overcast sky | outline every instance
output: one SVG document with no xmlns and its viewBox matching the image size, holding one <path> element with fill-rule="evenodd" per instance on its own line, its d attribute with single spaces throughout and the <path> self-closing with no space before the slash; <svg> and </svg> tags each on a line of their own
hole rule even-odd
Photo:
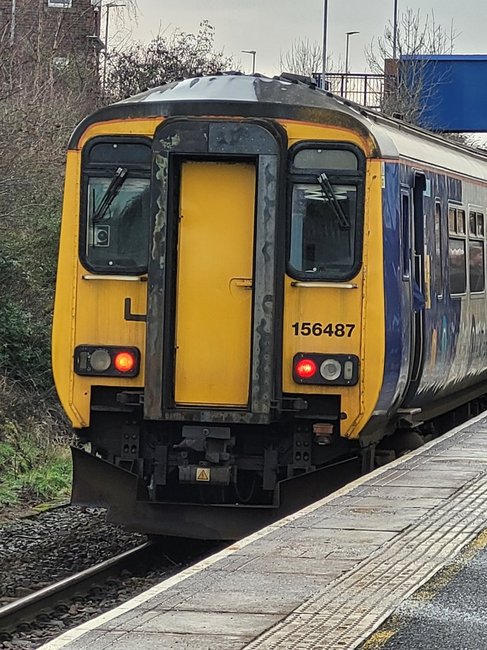
<svg viewBox="0 0 487 650">
<path fill-rule="evenodd" d="M 256 70 L 266 74 L 280 73 L 280 53 L 285 53 L 296 38 L 306 38 L 321 44 L 323 23 L 323 0 L 138 0 L 138 24 L 131 24 L 131 31 L 137 40 L 148 41 L 160 31 L 173 31 L 176 27 L 188 32 L 196 32 L 201 21 L 207 19 L 215 29 L 215 45 L 240 63 L 247 72 L 251 72 L 251 55 L 241 53 L 242 49 L 257 50 Z M 376 37 L 382 35 L 388 20 L 392 22 L 394 0 L 329 0 L 328 25 L 328 54 L 337 62 L 345 58 L 346 31 L 360 31 L 350 39 L 350 72 L 366 72 L 364 51 Z M 487 21 L 487 0 L 398 0 L 399 12 L 409 8 L 421 11 L 424 16 L 433 10 L 437 22 L 449 31 L 452 21 L 458 36 L 455 43 L 455 53 L 487 53 L 487 39 L 484 34 Z"/>
</svg>

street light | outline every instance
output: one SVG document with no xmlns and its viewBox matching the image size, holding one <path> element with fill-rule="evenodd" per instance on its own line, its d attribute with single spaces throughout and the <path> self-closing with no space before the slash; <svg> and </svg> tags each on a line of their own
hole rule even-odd
<svg viewBox="0 0 487 650">
<path fill-rule="evenodd" d="M 358 31 L 348 31 L 350 32 L 346 32 L 346 47 L 345 68 L 345 74 L 349 75 L 348 74 L 349 70 L 348 71 L 349 61 L 349 42 L 350 36 L 355 35 L 361 33 Z"/>
<path fill-rule="evenodd" d="M 127 6 L 123 3 L 110 2 L 105 5 L 106 13 L 105 35 L 104 60 L 103 72 L 102 87 L 102 91 L 103 97 L 105 94 L 106 81 L 107 69 L 108 47 L 109 25 L 109 14 L 111 8 L 119 7 L 123 7 Z"/>
<path fill-rule="evenodd" d="M 348 89 L 348 85 L 349 63 L 349 42 L 350 36 L 355 35 L 361 33 L 358 31 L 350 31 L 346 33 L 346 46 L 345 69 L 345 90 L 343 94 L 344 97 L 347 97 Z"/>
<path fill-rule="evenodd" d="M 324 0 L 323 9 L 323 30 L 322 53 L 322 80 L 321 86 L 324 91 L 325 88 L 325 81 L 327 62 L 327 36 L 328 14 L 328 0 Z"/>
<path fill-rule="evenodd" d="M 242 50 L 242 53 L 247 53 L 252 55 L 252 74 L 256 73 L 255 72 L 256 50 Z"/>
<path fill-rule="evenodd" d="M 394 13 L 393 36 L 393 60 L 396 60 L 397 52 L 397 42 L 398 20 L 398 0 L 394 0 Z"/>
</svg>

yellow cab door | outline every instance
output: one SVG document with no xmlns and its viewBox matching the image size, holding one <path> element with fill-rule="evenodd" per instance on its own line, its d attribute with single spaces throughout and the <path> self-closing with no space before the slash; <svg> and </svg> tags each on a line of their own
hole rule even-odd
<svg viewBox="0 0 487 650">
<path fill-rule="evenodd" d="M 187 161 L 182 164 L 181 173 L 177 253 L 174 400 L 176 405 L 194 406 L 199 405 L 243 408 L 248 406 L 252 349 L 253 260 L 254 256 L 254 217 L 256 197 L 256 169 L 254 164 L 238 162 L 209 162 Z"/>
</svg>

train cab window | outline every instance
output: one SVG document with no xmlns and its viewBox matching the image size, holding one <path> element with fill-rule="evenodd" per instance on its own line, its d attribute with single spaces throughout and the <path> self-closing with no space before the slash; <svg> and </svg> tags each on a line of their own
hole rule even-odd
<svg viewBox="0 0 487 650">
<path fill-rule="evenodd" d="M 346 170 L 358 170 L 358 159 L 356 154 L 352 151 L 344 149 L 323 149 L 318 148 L 314 149 L 305 149 L 298 151 L 294 157 L 293 164 L 296 169 L 323 169 Z"/>
<path fill-rule="evenodd" d="M 362 236 L 364 155 L 352 145 L 299 144 L 291 160 L 290 175 L 291 197 L 291 218 L 289 256 L 289 273 L 295 277 L 307 280 L 344 280 L 353 277 L 358 270 L 361 260 L 360 252 Z"/>
<path fill-rule="evenodd" d="M 95 272 L 107 273 L 139 274 L 146 271 L 148 260 L 149 237 L 151 144 L 139 139 L 129 140 L 95 141 L 83 154 L 83 172 L 84 184 L 82 231 L 80 255 L 85 266 Z"/>
<path fill-rule="evenodd" d="M 466 230 L 465 211 L 460 208 L 449 206 L 449 250 L 448 254 L 449 266 L 449 285 L 451 294 L 461 294 L 466 292 L 466 250 L 467 246 L 466 235 Z"/>
<path fill-rule="evenodd" d="M 469 259 L 469 274 L 470 292 L 473 293 L 483 292 L 485 288 L 485 254 L 484 231 L 484 213 L 473 210 L 469 212 L 469 239 L 468 243 Z"/>
</svg>

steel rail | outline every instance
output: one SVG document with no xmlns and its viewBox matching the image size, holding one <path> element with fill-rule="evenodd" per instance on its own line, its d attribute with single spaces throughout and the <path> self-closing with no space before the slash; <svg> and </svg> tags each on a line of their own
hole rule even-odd
<svg viewBox="0 0 487 650">
<path fill-rule="evenodd" d="M 33 620 L 39 614 L 56 606 L 62 600 L 70 598 L 75 595 L 86 593 L 93 584 L 97 581 L 118 573 L 127 566 L 141 559 L 155 543 L 150 541 L 136 547 L 98 564 L 43 588 L 0 608 L 0 631 L 5 632 L 13 631 L 20 623 Z"/>
</svg>

